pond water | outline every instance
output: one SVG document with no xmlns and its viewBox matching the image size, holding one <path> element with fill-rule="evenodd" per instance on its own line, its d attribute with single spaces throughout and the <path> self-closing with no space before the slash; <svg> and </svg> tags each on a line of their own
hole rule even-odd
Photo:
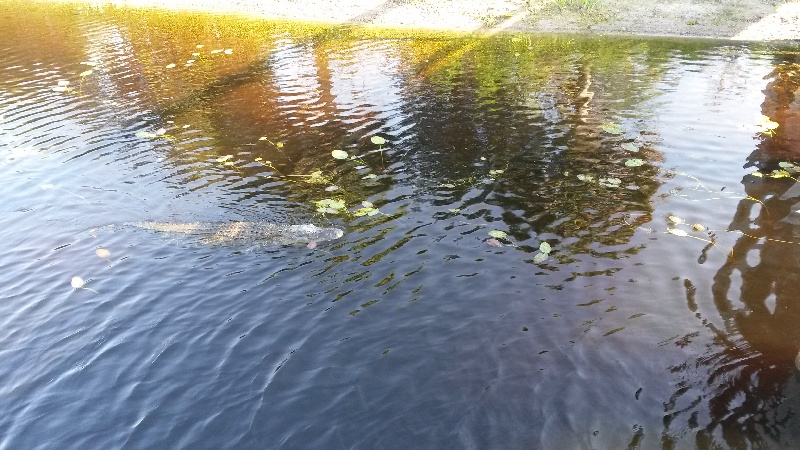
<svg viewBox="0 0 800 450">
<path fill-rule="evenodd" d="M 228 17 L 0 2 L 0 238 L 4 250 L 0 258 L 0 448 L 627 448 L 795 447 L 800 445 L 800 374 L 794 362 L 800 348 L 800 187 L 795 187 L 800 131 L 800 57 L 792 48 L 707 41 L 519 35 L 475 36 L 259 22 Z M 311 224 L 345 230 L 340 239 L 281 246 L 273 241 L 166 232 L 130 225 L 138 222 Z"/>
</svg>

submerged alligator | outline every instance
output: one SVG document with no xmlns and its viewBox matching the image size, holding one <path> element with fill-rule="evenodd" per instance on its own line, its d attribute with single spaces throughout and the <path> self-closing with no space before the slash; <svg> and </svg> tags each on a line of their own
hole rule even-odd
<svg viewBox="0 0 800 450">
<path fill-rule="evenodd" d="M 235 222 L 205 222 L 183 223 L 153 222 L 134 222 L 126 224 L 134 227 L 161 232 L 182 234 L 201 239 L 203 243 L 236 243 L 286 245 L 299 244 L 307 244 L 334 240 L 342 237 L 344 233 L 341 229 L 335 228 L 320 227 L 310 224 L 291 225 L 265 222 Z"/>
</svg>

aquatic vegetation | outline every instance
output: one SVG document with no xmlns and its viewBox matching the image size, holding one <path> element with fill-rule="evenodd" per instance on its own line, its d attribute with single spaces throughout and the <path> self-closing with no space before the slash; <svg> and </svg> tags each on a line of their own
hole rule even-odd
<svg viewBox="0 0 800 450">
<path fill-rule="evenodd" d="M 75 289 L 81 289 L 89 291 L 100 294 L 97 291 L 90 288 L 85 287 L 86 282 L 85 281 L 85 280 L 78 276 L 74 276 L 71 280 L 71 286 Z"/>
<path fill-rule="evenodd" d="M 759 133 L 770 136 L 774 136 L 775 130 L 779 127 L 778 123 L 773 121 L 767 116 L 761 115 L 757 121 L 755 126 Z"/>
<path fill-rule="evenodd" d="M 614 135 L 620 135 L 624 133 L 624 131 L 621 125 L 617 123 L 611 122 L 600 124 L 600 128 L 605 132 Z"/>
</svg>

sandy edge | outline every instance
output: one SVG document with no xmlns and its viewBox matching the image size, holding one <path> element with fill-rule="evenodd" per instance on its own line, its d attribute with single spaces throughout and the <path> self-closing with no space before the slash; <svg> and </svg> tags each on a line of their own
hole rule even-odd
<svg viewBox="0 0 800 450">
<path fill-rule="evenodd" d="M 96 8 L 109 6 L 223 13 L 270 19 L 287 19 L 344 24 L 486 32 L 514 31 L 697 37 L 760 41 L 800 41 L 800 1 L 770 0 L 470 0 L 97 0 L 76 1 Z M 73 0 L 39 0 L 47 2 L 77 2 Z M 581 6 L 583 1 L 593 3 L 589 8 Z"/>
</svg>

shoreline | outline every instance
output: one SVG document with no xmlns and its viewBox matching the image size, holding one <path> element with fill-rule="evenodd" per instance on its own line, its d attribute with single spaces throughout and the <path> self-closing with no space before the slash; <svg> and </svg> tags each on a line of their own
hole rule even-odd
<svg viewBox="0 0 800 450">
<path fill-rule="evenodd" d="M 726 2 L 711 0 L 430 0 L 309 0 L 302 1 L 280 0 L 233 0 L 226 2 L 201 0 L 36 0 L 43 3 L 76 3 L 98 8 L 111 7 L 225 14 L 267 20 L 287 20 L 381 27 L 494 33 L 504 31 L 544 33 L 575 33 L 587 35 L 611 35 L 698 38 L 751 41 L 800 41 L 800 2 L 779 0 L 733 0 Z"/>
</svg>

